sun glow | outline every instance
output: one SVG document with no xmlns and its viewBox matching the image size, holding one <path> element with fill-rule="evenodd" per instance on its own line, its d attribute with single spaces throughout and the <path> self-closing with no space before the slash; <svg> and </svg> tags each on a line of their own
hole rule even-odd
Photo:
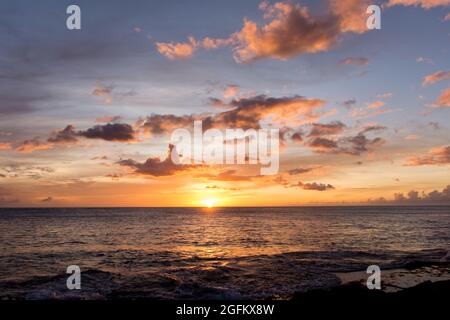
<svg viewBox="0 0 450 320">
<path fill-rule="evenodd" d="M 203 203 L 206 207 L 210 208 L 214 207 L 217 202 L 217 199 L 209 198 L 208 199 L 204 199 L 203 202 Z"/>
</svg>

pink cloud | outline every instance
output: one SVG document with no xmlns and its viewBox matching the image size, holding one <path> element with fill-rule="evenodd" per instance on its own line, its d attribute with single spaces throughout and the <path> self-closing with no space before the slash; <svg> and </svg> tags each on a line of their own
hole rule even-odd
<svg viewBox="0 0 450 320">
<path fill-rule="evenodd" d="M 427 77 L 424 77 L 422 84 L 423 86 L 427 86 L 432 84 L 436 82 L 450 79 L 450 71 L 438 71 L 434 73 L 426 76 Z"/>
<path fill-rule="evenodd" d="M 382 101 L 376 101 L 372 103 L 371 103 L 366 107 L 369 109 L 378 109 L 385 105 L 386 104 Z"/>
<path fill-rule="evenodd" d="M 410 157 L 404 165 L 407 166 L 411 166 L 434 165 L 445 165 L 450 164 L 450 146 L 443 146 L 441 147 L 437 147 L 430 150 L 424 155 L 414 156 Z"/>
<path fill-rule="evenodd" d="M 222 92 L 223 97 L 226 99 L 232 98 L 236 96 L 239 92 L 240 91 L 240 87 L 236 85 L 228 85 Z"/>
<path fill-rule="evenodd" d="M 386 5 L 389 7 L 398 5 L 407 6 L 420 6 L 425 9 L 428 9 L 440 6 L 446 6 L 450 5 L 450 0 L 389 0 L 388 4 Z"/>
</svg>

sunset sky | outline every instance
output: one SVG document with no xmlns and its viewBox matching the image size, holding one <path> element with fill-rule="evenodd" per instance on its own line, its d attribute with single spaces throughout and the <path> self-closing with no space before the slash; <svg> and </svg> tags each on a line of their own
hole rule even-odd
<svg viewBox="0 0 450 320">
<path fill-rule="evenodd" d="M 338 0 L 276 2 L 242 1 L 119 1 L 13 1 L 0 1 L 0 207 L 33 206 L 239 206 L 398 203 L 450 203 L 450 0 L 394 0 L 378 1 Z M 172 129 L 192 127 L 194 119 L 202 119 L 215 128 L 260 128 L 270 126 L 281 130 L 280 172 L 275 175 L 261 177 L 258 165 L 221 165 L 180 167 L 166 160 Z M 381 30 L 367 30 L 366 9 L 369 4 L 383 5 Z M 82 29 L 70 31 L 66 28 L 66 7 L 76 3 L 81 7 Z"/>
</svg>

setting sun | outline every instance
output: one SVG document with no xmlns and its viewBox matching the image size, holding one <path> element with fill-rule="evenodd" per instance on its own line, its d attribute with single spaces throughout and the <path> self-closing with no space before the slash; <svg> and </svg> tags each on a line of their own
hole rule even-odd
<svg viewBox="0 0 450 320">
<path fill-rule="evenodd" d="M 207 207 L 210 208 L 214 207 L 217 202 L 217 199 L 214 199 L 211 198 L 203 200 L 203 204 Z"/>
</svg>

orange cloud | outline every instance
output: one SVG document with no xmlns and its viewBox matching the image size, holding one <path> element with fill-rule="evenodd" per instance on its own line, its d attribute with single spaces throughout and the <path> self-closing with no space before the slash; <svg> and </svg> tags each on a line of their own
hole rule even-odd
<svg viewBox="0 0 450 320">
<path fill-rule="evenodd" d="M 272 5 L 265 2 L 259 7 L 264 11 L 264 18 L 272 20 L 260 28 L 255 22 L 245 19 L 243 29 L 233 35 L 237 41 L 235 49 L 235 61 L 240 62 L 249 62 L 263 58 L 273 58 L 283 60 L 304 53 L 314 53 L 327 51 L 338 42 L 340 34 L 347 32 L 362 33 L 368 30 L 365 23 L 367 5 L 364 5 L 366 1 L 352 0 L 346 0 L 342 1 L 330 0 L 331 13 L 323 17 L 312 16 L 307 7 L 296 4 L 279 2 Z"/>
<path fill-rule="evenodd" d="M 366 107 L 369 109 L 377 109 L 385 105 L 386 104 L 382 101 L 376 101 L 372 103 L 371 103 Z"/>
<path fill-rule="evenodd" d="M 188 37 L 189 42 L 185 43 L 169 43 L 157 42 L 156 47 L 159 53 L 172 60 L 179 59 L 186 59 L 192 57 L 197 47 L 197 41 L 192 37 Z"/>
<path fill-rule="evenodd" d="M 450 87 L 442 91 L 441 95 L 438 98 L 435 104 L 438 107 L 450 107 Z"/>
<path fill-rule="evenodd" d="M 153 114 L 145 119 L 138 121 L 137 126 L 141 127 L 146 132 L 157 135 L 167 133 L 176 128 L 187 127 L 191 127 L 195 120 L 202 120 L 204 130 L 214 127 L 217 128 L 228 128 L 259 129 L 261 120 L 269 119 L 279 124 L 283 124 L 288 123 L 292 125 L 299 125 L 307 123 L 311 123 L 319 119 L 324 114 L 316 110 L 325 105 L 325 101 L 320 99 L 310 99 L 300 96 L 282 97 L 278 98 L 262 95 L 253 96 L 253 97 L 234 99 L 228 103 L 215 99 L 215 103 L 232 108 L 233 109 L 211 115 L 186 115 L 182 116 Z"/>
<path fill-rule="evenodd" d="M 338 17 L 339 21 L 340 31 L 343 32 L 351 32 L 361 34 L 367 31 L 366 19 L 367 17 L 366 11 L 368 6 L 371 4 L 370 1 L 364 0 L 330 0 L 330 6 L 334 15 Z"/>
<path fill-rule="evenodd" d="M 246 63 L 265 58 L 285 60 L 294 56 L 306 53 L 314 53 L 328 51 L 339 41 L 342 34 L 350 32 L 360 34 L 367 31 L 366 21 L 367 15 L 366 11 L 369 0 L 329 0 L 329 10 L 328 14 L 321 16 L 312 15 L 307 7 L 287 2 L 278 2 L 272 5 L 267 2 L 261 3 L 259 7 L 263 12 L 263 16 L 267 21 L 266 25 L 259 26 L 253 21 L 245 19 L 243 28 L 226 39 L 216 39 L 207 37 L 200 41 L 196 41 L 193 37 L 189 37 L 189 41 L 184 43 L 169 43 L 159 42 L 155 44 L 159 53 L 170 59 L 189 58 L 194 54 L 197 48 L 214 49 L 224 46 L 234 46 L 234 57 L 237 63 Z"/>
<path fill-rule="evenodd" d="M 427 76 L 424 79 L 422 85 L 425 86 L 432 84 L 439 81 L 450 79 L 450 71 L 439 71 Z"/>
<path fill-rule="evenodd" d="M 9 143 L 0 143 L 0 150 L 4 150 L 11 149 L 11 144 Z"/>
<path fill-rule="evenodd" d="M 319 99 L 310 99 L 300 96 L 285 97 L 277 98 L 269 97 L 262 95 L 253 97 L 234 100 L 230 103 L 235 109 L 218 114 L 214 119 L 217 122 L 229 127 L 255 128 L 259 128 L 258 122 L 269 117 L 275 122 L 279 124 L 289 123 L 293 125 L 299 125 L 312 122 L 320 118 L 321 114 L 315 111 L 324 105 L 326 101 Z"/>
<path fill-rule="evenodd" d="M 26 140 L 18 147 L 15 150 L 22 153 L 28 153 L 39 150 L 47 150 L 53 148 L 53 144 L 41 142 L 39 137 L 35 137 L 35 138 L 28 140 Z"/>
<path fill-rule="evenodd" d="M 240 89 L 240 87 L 236 85 L 228 85 L 222 92 L 222 94 L 225 99 L 228 99 L 234 97 L 239 93 Z"/>
<path fill-rule="evenodd" d="M 388 4 L 386 5 L 389 7 L 398 5 L 409 6 L 420 6 L 425 9 L 428 9 L 440 6 L 446 6 L 450 5 L 450 0 L 389 0 Z"/>
<path fill-rule="evenodd" d="M 440 147 L 434 148 L 428 151 L 426 155 L 420 156 L 416 156 L 410 157 L 404 165 L 407 166 L 411 166 L 434 165 L 446 165 L 450 163 L 450 146 L 444 146 Z"/>
</svg>

